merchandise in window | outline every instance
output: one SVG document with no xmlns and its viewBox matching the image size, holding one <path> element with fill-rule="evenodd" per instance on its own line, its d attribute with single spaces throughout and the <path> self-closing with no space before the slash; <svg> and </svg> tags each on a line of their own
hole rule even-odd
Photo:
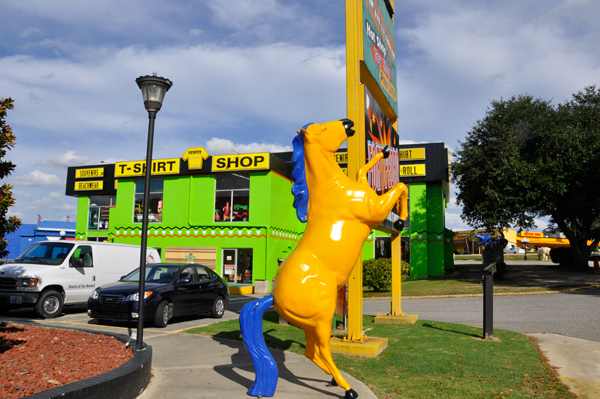
<svg viewBox="0 0 600 399">
<path fill-rule="evenodd" d="M 90 196 L 88 214 L 88 230 L 107 230 L 109 225 L 109 217 L 110 207 L 116 205 L 116 196 L 104 195 L 106 196 Z"/>
<path fill-rule="evenodd" d="M 249 174 L 239 173 L 233 173 L 229 174 L 216 174 L 216 181 L 215 207 L 214 222 L 247 222 L 249 219 L 249 191 L 250 179 Z"/>
<path fill-rule="evenodd" d="M 163 213 L 163 186 L 164 178 L 152 178 L 150 185 L 148 216 L 148 222 L 151 223 L 161 222 Z M 141 223 L 143 218 L 143 199 L 145 183 L 145 179 L 137 179 L 136 182 L 135 193 L 134 212 L 133 221 Z"/>
</svg>

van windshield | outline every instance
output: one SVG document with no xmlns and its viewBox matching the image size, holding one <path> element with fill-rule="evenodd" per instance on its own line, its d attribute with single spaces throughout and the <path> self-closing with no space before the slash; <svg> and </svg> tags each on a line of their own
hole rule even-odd
<svg viewBox="0 0 600 399">
<path fill-rule="evenodd" d="M 34 244 L 27 249 L 15 259 L 14 263 L 32 263 L 54 265 L 62 264 L 67 255 L 74 246 L 74 244 L 65 242 L 42 242 Z"/>
</svg>

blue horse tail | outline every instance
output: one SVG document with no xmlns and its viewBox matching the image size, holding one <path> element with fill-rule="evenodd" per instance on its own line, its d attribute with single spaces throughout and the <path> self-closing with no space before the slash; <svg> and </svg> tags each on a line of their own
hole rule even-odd
<svg viewBox="0 0 600 399">
<path fill-rule="evenodd" d="M 297 217 L 301 222 L 306 223 L 307 221 L 307 216 L 309 197 L 308 187 L 306 181 L 304 150 L 303 138 L 304 140 L 304 131 L 311 123 L 305 125 L 293 140 L 293 151 L 292 162 L 294 166 L 291 176 L 293 183 L 292 189 L 291 191 L 294 196 L 294 201 L 293 205 L 296 209 Z"/>
<path fill-rule="evenodd" d="M 256 378 L 254 383 L 248 392 L 248 396 L 271 397 L 274 395 L 278 379 L 278 371 L 276 363 L 265 343 L 262 328 L 262 318 L 266 309 L 274 303 L 273 294 L 251 302 L 243 306 L 240 315 L 239 320 L 242 337 L 246 348 L 249 353 L 253 365 L 255 370 Z"/>
</svg>

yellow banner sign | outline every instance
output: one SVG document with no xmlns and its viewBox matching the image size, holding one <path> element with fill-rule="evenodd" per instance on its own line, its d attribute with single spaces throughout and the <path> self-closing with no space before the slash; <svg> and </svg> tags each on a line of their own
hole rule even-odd
<svg viewBox="0 0 600 399">
<path fill-rule="evenodd" d="M 103 190 L 103 181 L 82 181 L 78 182 L 75 182 L 75 191 L 99 190 Z"/>
<path fill-rule="evenodd" d="M 269 153 L 258 153 L 254 154 L 242 154 L 222 156 L 212 156 L 212 172 L 219 172 L 239 170 L 247 170 L 268 169 L 270 164 L 269 161 Z"/>
<path fill-rule="evenodd" d="M 543 232 L 520 232 L 521 236 L 526 237 L 532 237 L 543 238 Z"/>
<path fill-rule="evenodd" d="M 145 174 L 145 161 L 134 161 L 130 162 L 121 162 L 115 164 L 115 177 L 134 176 L 141 176 Z M 180 161 L 179 157 L 174 159 L 170 159 L 152 160 L 152 168 L 151 175 L 178 174 L 180 170 Z"/>
<path fill-rule="evenodd" d="M 88 169 L 80 169 L 76 170 L 76 173 L 75 178 L 92 178 L 103 177 L 104 175 L 104 168 L 90 168 Z"/>
<path fill-rule="evenodd" d="M 341 163 L 347 163 L 348 161 L 348 154 L 346 153 L 336 153 L 335 155 L 336 161 L 338 164 Z"/>
<path fill-rule="evenodd" d="M 400 148 L 398 152 L 399 154 L 399 161 L 418 160 L 425 160 L 425 148 L 410 148 L 406 149 L 404 148 Z"/>
<path fill-rule="evenodd" d="M 410 177 L 415 176 L 424 176 L 426 175 L 426 171 L 425 164 L 402 165 L 402 164 L 399 166 L 400 176 Z"/>
</svg>

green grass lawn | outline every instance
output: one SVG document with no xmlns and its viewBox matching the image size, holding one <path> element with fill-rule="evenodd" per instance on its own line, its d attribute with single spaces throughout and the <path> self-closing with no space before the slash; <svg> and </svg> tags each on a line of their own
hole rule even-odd
<svg viewBox="0 0 600 399">
<path fill-rule="evenodd" d="M 494 330 L 494 340 L 481 340 L 482 328 L 440 322 L 420 321 L 413 325 L 396 325 L 374 324 L 372 316 L 364 316 L 364 328 L 369 330 L 366 335 L 388 338 L 389 344 L 386 350 L 375 359 L 357 358 L 333 353 L 334 360 L 339 369 L 349 373 L 369 386 L 379 398 L 458 398 L 462 399 L 477 398 L 576 398 L 557 378 L 552 370 L 544 361 L 533 342 L 526 335 L 504 330 Z M 265 341 L 269 347 L 304 354 L 304 331 L 292 325 L 284 326 L 278 324 L 278 314 L 269 311 L 264 318 Z M 189 333 L 208 335 L 241 341 L 238 320 L 231 320 L 185 331 Z"/>
</svg>

